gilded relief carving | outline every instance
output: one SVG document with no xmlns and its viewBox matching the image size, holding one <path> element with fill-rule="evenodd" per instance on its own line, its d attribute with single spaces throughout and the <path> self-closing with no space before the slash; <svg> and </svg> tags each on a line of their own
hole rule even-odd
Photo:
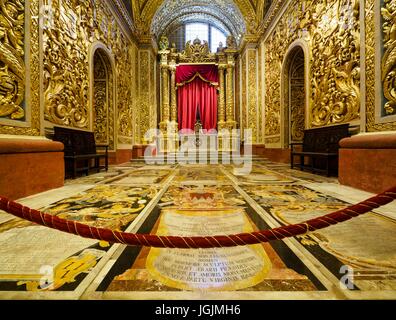
<svg viewBox="0 0 396 320">
<path fill-rule="evenodd" d="M 216 59 L 216 55 L 211 53 L 209 47 L 209 45 L 207 41 L 203 41 L 203 42 L 199 39 L 195 39 L 192 44 L 190 40 L 188 41 L 185 46 L 185 50 L 180 54 L 179 55 L 179 60 L 182 62 L 188 62 L 192 63 L 199 62 L 214 62 Z"/>
<path fill-rule="evenodd" d="M 302 50 L 303 49 L 299 49 L 292 58 L 291 65 L 287 70 L 284 71 L 288 73 L 288 86 L 289 90 L 284 94 L 287 95 L 286 99 L 288 102 L 290 113 L 290 132 L 291 142 L 299 142 L 303 140 L 303 134 L 305 127 L 305 95 L 304 62 L 304 54 Z"/>
<path fill-rule="evenodd" d="M 265 141 L 266 144 L 273 144 L 280 143 L 281 139 L 280 140 L 280 136 L 276 136 L 278 137 L 274 137 L 266 138 Z"/>
<path fill-rule="evenodd" d="M 14 83 L 13 86 L 18 89 L 21 88 L 24 93 L 17 93 L 17 96 L 24 97 L 26 91 L 30 92 L 30 99 L 24 104 L 20 105 L 23 109 L 24 114 L 22 118 L 15 120 L 23 120 L 20 124 L 29 124 L 29 127 L 21 127 L 6 125 L 0 125 L 0 134 L 25 135 L 35 136 L 40 135 L 40 109 L 39 105 L 40 101 L 39 94 L 40 83 L 39 81 L 40 73 L 39 69 L 40 64 L 39 57 L 39 32 L 38 19 L 30 19 L 29 28 L 30 26 L 30 42 L 26 47 L 27 62 L 29 60 L 30 78 L 30 88 L 25 90 L 25 84 L 22 80 L 19 84 Z M 3 16 L 7 9 L 14 6 L 20 7 L 18 3 L 25 5 L 25 1 L 12 1 L 4 2 L 3 0 L 4 5 L 1 9 L 0 14 L 2 20 L 3 28 L 0 27 L 0 34 L 1 35 L 0 45 L 3 49 L 3 44 L 5 33 L 16 34 L 17 27 L 13 30 L 4 27 L 9 20 L 5 20 Z M 38 16 L 39 12 L 39 0 L 30 0 L 30 10 L 26 11 L 31 16 Z M 4 98 L 3 94 L 11 87 L 7 85 L 5 89 L 0 89 L 0 99 Z M 24 48 L 24 36 L 17 41 L 20 48 Z M 0 64 L 5 71 L 6 66 L 0 54 Z M 24 64 L 23 57 L 17 62 L 23 66 L 23 73 L 26 67 Z M 10 116 L 0 117 L 0 120 L 5 119 L 12 119 Z M 0 111 L 2 107 L 8 105 L 3 102 L 0 105 Z M 2 80 L 1 85 L 6 84 L 8 80 Z M 8 61 L 12 60 L 14 64 L 16 61 L 9 56 Z M 23 21 L 22 16 L 19 16 L 19 21 Z M 15 69 L 8 69 L 10 73 Z M 30 108 L 30 115 L 26 112 Z M 8 19 L 12 16 L 8 15 Z M 19 40 L 23 42 L 22 45 Z M 20 111 L 17 107 L 16 109 Z"/>
<path fill-rule="evenodd" d="M 107 115 L 107 110 L 108 106 L 107 101 L 107 92 L 106 79 L 102 80 L 95 80 L 94 89 L 94 119 L 95 119 L 94 123 L 95 141 L 98 143 L 107 143 L 108 130 Z"/>
<path fill-rule="evenodd" d="M 53 123 L 58 124 L 82 128 L 88 128 L 89 121 L 88 110 L 89 82 L 88 81 L 88 57 L 89 39 L 91 35 L 93 25 L 86 21 L 84 17 L 94 17 L 93 10 L 89 2 L 80 2 L 74 1 L 62 2 L 55 0 L 52 3 L 53 15 L 52 26 L 43 29 L 44 59 L 44 89 L 45 119 Z"/>
<path fill-rule="evenodd" d="M 220 25 L 236 37 L 246 33 L 245 21 L 249 20 L 253 24 L 257 25 L 255 18 L 254 9 L 246 13 L 245 20 L 238 6 L 246 7 L 241 3 L 247 1 L 246 5 L 252 9 L 248 0 L 242 0 L 238 4 L 231 0 L 201 0 L 198 2 L 194 0 L 175 1 L 171 0 L 163 0 L 162 2 L 152 6 L 149 11 L 147 6 L 141 14 L 146 17 L 140 24 L 140 28 L 143 32 L 148 33 L 147 26 L 151 24 L 150 32 L 159 38 L 162 33 L 168 31 L 175 21 L 180 24 L 193 20 L 200 21 L 208 21 L 215 25 Z M 250 25 L 252 30 L 257 31 L 254 25 Z"/>
<path fill-rule="evenodd" d="M 366 113 L 366 129 L 370 132 L 379 131 L 396 130 L 396 122 L 384 123 L 376 123 L 376 103 L 381 104 L 381 101 L 376 102 L 376 81 L 375 72 L 376 58 L 375 49 L 378 44 L 376 41 L 376 25 L 374 8 L 375 0 L 367 0 L 365 5 L 366 41 Z M 385 55 L 383 60 L 386 60 Z M 393 33 L 389 33 L 390 36 Z"/>
<path fill-rule="evenodd" d="M 155 77 L 156 70 L 155 67 L 155 61 L 154 57 L 151 53 L 150 56 L 150 93 L 151 91 L 150 100 L 150 128 L 156 128 L 156 103 L 155 105 L 156 100 L 156 96 Z M 168 74 L 168 83 L 169 85 L 169 72 Z M 169 94 L 168 92 L 168 100 L 169 98 L 170 92 Z M 169 90 L 169 86 L 168 85 L 168 90 Z"/>
<path fill-rule="evenodd" d="M 247 79 L 246 72 L 247 64 L 246 53 L 242 58 L 241 62 L 242 66 L 241 68 L 242 76 L 242 89 L 241 87 L 242 93 L 242 109 L 240 123 L 240 127 L 243 128 L 247 128 L 247 118 L 246 120 L 247 114 L 247 92 L 246 87 Z"/>
<path fill-rule="evenodd" d="M 319 21 L 315 26 L 315 30 L 312 36 L 312 54 L 311 77 L 312 103 L 311 124 L 314 126 L 322 126 L 331 124 L 348 122 L 359 117 L 360 105 L 360 37 L 359 14 L 359 0 L 347 1 L 340 0 L 326 8 L 325 5 L 317 4 L 317 11 L 321 9 L 325 12 Z"/>
<path fill-rule="evenodd" d="M 265 97 L 266 104 L 265 113 L 265 135 L 268 136 L 273 135 L 280 134 L 280 84 L 281 66 L 281 62 L 279 58 L 274 50 L 275 45 L 273 41 L 270 41 L 268 46 L 266 46 L 266 58 L 265 65 L 266 73 L 265 82 L 266 86 Z"/>
<path fill-rule="evenodd" d="M 132 137 L 133 133 L 132 124 L 137 122 L 133 120 L 136 116 L 133 112 L 133 94 L 135 87 L 133 84 L 135 74 L 131 75 L 132 63 L 135 59 L 134 52 L 131 47 L 128 50 L 128 46 L 123 37 L 121 43 L 123 47 L 119 46 L 120 54 L 117 58 L 116 71 L 118 76 L 117 89 L 117 101 L 118 123 L 118 135 L 126 137 Z"/>
<path fill-rule="evenodd" d="M 296 39 L 304 39 L 308 44 L 311 50 L 310 80 L 311 78 L 310 121 L 310 126 L 322 126 L 352 121 L 359 118 L 360 104 L 360 36 L 359 13 L 359 0 L 339 0 L 335 1 L 307 0 L 305 1 L 294 1 L 288 8 L 266 41 L 266 70 L 268 70 L 266 78 L 266 135 L 280 134 L 280 95 L 281 67 L 289 45 Z"/>
<path fill-rule="evenodd" d="M 108 144 L 108 131 L 109 127 L 108 122 L 109 119 L 108 114 L 108 110 L 111 105 L 111 101 L 108 96 L 108 87 L 109 83 L 108 74 L 106 71 L 107 66 L 100 55 L 99 50 L 94 54 L 94 88 L 93 109 L 94 125 L 93 130 L 95 133 L 95 139 L 96 143 Z"/>
<path fill-rule="evenodd" d="M 3 0 L 0 4 L 0 118 L 16 120 L 22 120 L 25 116 L 25 111 L 22 105 L 25 95 L 25 70 L 24 57 L 25 15 L 25 0 Z"/>
<path fill-rule="evenodd" d="M 381 67 L 382 75 L 383 92 L 386 102 L 384 106 L 385 114 L 390 115 L 396 114 L 396 0 L 384 0 L 383 6 L 381 9 L 381 13 L 383 21 L 382 27 L 383 37 L 383 46 L 384 50 Z"/>
<path fill-rule="evenodd" d="M 305 126 L 305 115 L 304 111 L 305 105 L 305 90 L 304 86 L 299 83 L 291 84 L 291 124 L 290 122 L 291 138 L 292 142 L 299 142 L 303 140 L 303 134 Z"/>
<path fill-rule="evenodd" d="M 258 129 L 257 127 L 258 133 L 258 143 L 263 143 L 263 125 L 264 127 L 263 118 L 263 104 L 261 90 L 262 92 L 262 67 L 263 69 L 262 62 L 263 64 L 262 57 L 262 46 L 259 46 L 258 49 L 258 89 L 257 87 L 258 95 Z"/>
<path fill-rule="evenodd" d="M 149 57 L 150 53 L 147 49 L 147 51 L 140 51 L 139 56 L 139 71 L 140 77 L 139 94 L 140 116 L 140 131 L 142 142 L 144 142 L 144 135 L 150 128 L 150 94 L 149 90 L 150 82 L 150 78 Z"/>
<path fill-rule="evenodd" d="M 248 114 L 248 123 L 247 127 L 252 129 L 252 133 L 253 143 L 257 143 L 257 118 L 259 115 L 259 111 L 257 107 L 257 67 L 256 50 L 248 50 L 248 95 L 249 99 Z"/>
<path fill-rule="evenodd" d="M 131 63 L 135 58 L 124 35 L 121 31 L 115 18 L 105 2 L 101 1 L 62 1 L 53 0 L 52 4 L 54 17 L 53 22 L 53 28 L 44 28 L 44 79 L 45 119 L 56 124 L 89 129 L 89 73 L 88 68 L 89 54 L 89 48 L 94 41 L 99 41 L 105 44 L 110 50 L 115 58 L 115 70 L 109 73 L 109 77 L 117 76 L 117 108 L 119 135 L 126 136 L 132 136 L 132 125 L 131 104 L 132 94 L 130 69 L 131 71 Z M 110 105 L 108 110 L 109 124 L 108 133 L 110 147 L 115 146 L 114 137 L 114 106 Z M 109 79 L 108 99 L 113 102 L 115 98 L 113 92 L 113 79 Z M 108 61 L 108 69 L 113 68 Z"/>
<path fill-rule="evenodd" d="M 136 123 L 133 129 L 134 131 L 134 143 L 139 144 L 141 143 L 141 136 L 140 131 L 141 133 L 140 125 L 140 121 L 141 115 L 139 114 L 141 113 L 136 110 L 138 108 L 135 108 L 134 113 L 134 118 Z M 139 65 L 140 53 L 139 51 L 136 47 L 134 52 L 135 54 L 135 60 L 134 58 L 135 64 L 134 68 L 137 75 L 140 71 L 140 63 Z M 137 98 L 135 104 L 136 106 L 140 105 L 139 92 L 140 88 L 140 77 L 136 75 L 135 80 L 135 92 L 137 92 L 138 93 Z"/>
</svg>

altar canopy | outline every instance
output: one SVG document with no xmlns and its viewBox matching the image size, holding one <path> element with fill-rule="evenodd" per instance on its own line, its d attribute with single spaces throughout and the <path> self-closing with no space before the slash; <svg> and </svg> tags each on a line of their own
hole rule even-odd
<svg viewBox="0 0 396 320">
<path fill-rule="evenodd" d="M 217 102 L 218 96 L 217 91 L 219 78 L 217 65 L 212 65 L 181 65 L 176 68 L 176 84 L 178 88 L 177 92 L 178 110 L 178 116 L 179 130 L 184 129 L 189 129 L 194 130 L 194 125 L 196 120 L 197 108 L 199 108 L 203 129 L 209 130 L 212 129 L 216 129 L 217 123 Z"/>
</svg>

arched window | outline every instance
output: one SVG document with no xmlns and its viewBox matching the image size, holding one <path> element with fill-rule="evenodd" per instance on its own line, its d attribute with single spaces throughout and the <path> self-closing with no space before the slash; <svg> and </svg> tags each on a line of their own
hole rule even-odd
<svg viewBox="0 0 396 320">
<path fill-rule="evenodd" d="M 225 46 L 228 33 L 217 27 L 209 23 L 199 22 L 189 22 L 181 26 L 169 34 L 169 39 L 171 43 L 174 42 L 176 46 L 179 51 L 183 50 L 185 43 L 189 41 L 193 42 L 197 37 L 202 41 L 207 41 L 209 45 L 211 52 L 216 52 L 220 42 Z"/>
<path fill-rule="evenodd" d="M 204 40 L 208 42 L 211 52 L 216 52 L 220 42 L 225 46 L 226 38 L 226 34 L 215 26 L 205 23 L 187 23 L 185 26 L 185 43 L 188 41 L 194 41 L 198 37 L 202 41 Z"/>
</svg>

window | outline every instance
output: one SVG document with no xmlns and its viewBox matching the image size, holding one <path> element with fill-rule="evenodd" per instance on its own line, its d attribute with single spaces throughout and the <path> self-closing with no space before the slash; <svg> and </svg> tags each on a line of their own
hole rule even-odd
<svg viewBox="0 0 396 320">
<path fill-rule="evenodd" d="M 218 29 L 212 26 L 211 27 L 211 41 L 210 45 L 212 53 L 213 52 L 215 52 L 219 46 L 220 41 L 221 42 L 224 48 L 226 45 L 226 38 L 225 34 Z"/>
<path fill-rule="evenodd" d="M 197 37 L 202 41 L 204 41 L 204 40 L 209 42 L 209 28 L 208 24 L 198 23 L 189 23 L 191 24 L 186 24 L 186 33 L 185 40 L 186 44 L 189 41 L 193 42 Z"/>
<path fill-rule="evenodd" d="M 216 52 L 220 42 L 221 42 L 225 48 L 226 42 L 226 34 L 219 29 L 209 24 L 205 23 L 201 23 L 195 22 L 197 23 L 187 23 L 185 26 L 185 43 L 189 41 L 193 42 L 197 37 L 202 41 L 207 41 L 210 47 L 211 52 Z"/>
</svg>

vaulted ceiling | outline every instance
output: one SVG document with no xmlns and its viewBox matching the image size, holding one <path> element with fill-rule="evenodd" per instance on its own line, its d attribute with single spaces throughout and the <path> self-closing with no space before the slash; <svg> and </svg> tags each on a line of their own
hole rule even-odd
<svg viewBox="0 0 396 320">
<path fill-rule="evenodd" d="M 131 2 L 133 18 L 135 26 L 138 32 L 142 34 L 149 34 L 152 23 L 152 21 L 157 11 L 165 1 L 173 1 L 179 3 L 183 3 L 183 0 L 130 0 Z M 270 0 L 232 0 L 239 9 L 246 23 L 247 32 L 254 33 L 263 17 L 264 4 Z M 194 6 L 199 7 L 200 5 L 203 7 L 207 6 L 207 2 L 198 0 L 194 2 Z M 216 3 L 221 3 L 225 6 L 229 5 L 230 0 L 217 0 Z"/>
<path fill-rule="evenodd" d="M 151 24 L 151 33 L 155 35 L 158 38 L 162 33 L 167 34 L 175 29 L 179 25 L 190 22 L 209 22 L 225 32 L 227 34 L 231 34 L 238 40 L 242 35 L 246 33 L 246 25 L 245 20 L 239 9 L 232 0 L 187 0 L 181 1 L 165 0 L 158 9 L 155 14 Z"/>
</svg>

